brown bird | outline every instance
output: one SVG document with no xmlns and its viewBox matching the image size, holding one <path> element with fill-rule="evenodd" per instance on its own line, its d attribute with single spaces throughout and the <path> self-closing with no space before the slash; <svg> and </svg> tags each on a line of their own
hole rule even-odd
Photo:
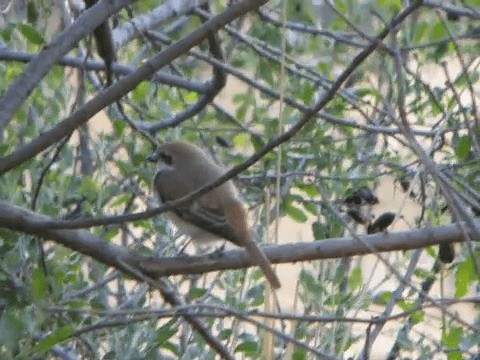
<svg viewBox="0 0 480 360">
<path fill-rule="evenodd" d="M 223 239 L 230 241 L 238 246 L 245 247 L 255 263 L 260 267 L 273 288 L 279 288 L 281 284 L 268 259 L 255 242 L 253 234 L 248 225 L 247 212 L 237 190 L 232 181 L 228 181 L 189 203 L 176 207 L 166 214 L 176 226 L 181 233 L 190 236 L 193 241 L 200 242 Z M 200 148 L 194 145 L 179 141 L 161 144 L 147 159 L 158 164 L 158 170 L 154 182 L 154 187 L 162 202 L 172 201 L 185 196 L 212 182 L 225 173 L 225 169 L 214 162 L 212 158 Z"/>
</svg>

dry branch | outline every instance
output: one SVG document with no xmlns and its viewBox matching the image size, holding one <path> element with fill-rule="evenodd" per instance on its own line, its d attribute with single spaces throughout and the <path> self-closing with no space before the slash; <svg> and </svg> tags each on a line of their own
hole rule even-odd
<svg viewBox="0 0 480 360">
<path fill-rule="evenodd" d="M 125 264 L 143 274 L 162 276 L 186 274 L 197 274 L 221 270 L 247 268 L 254 265 L 245 250 L 239 249 L 226 251 L 222 253 L 197 256 L 185 256 L 150 258 L 139 255 L 135 252 L 115 244 L 109 243 L 85 230 L 51 230 L 45 229 L 51 218 L 30 211 L 4 202 L 0 202 L 0 227 L 38 236 L 58 243 L 87 255 L 101 262 L 127 272 Z M 385 233 L 359 236 L 360 241 L 350 238 L 327 239 L 320 241 L 296 243 L 264 247 L 263 251 L 272 263 L 289 263 L 301 261 L 308 261 L 371 254 L 369 253 L 416 249 L 441 244 L 460 242 L 464 241 L 460 227 L 456 224 L 437 227 L 431 227 L 415 230 L 392 233 Z M 480 231 L 480 220 L 476 219 L 475 224 Z"/>
</svg>

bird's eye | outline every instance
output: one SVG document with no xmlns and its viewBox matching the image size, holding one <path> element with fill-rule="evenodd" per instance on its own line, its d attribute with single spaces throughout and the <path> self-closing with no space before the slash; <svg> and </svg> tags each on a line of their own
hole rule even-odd
<svg viewBox="0 0 480 360">
<path fill-rule="evenodd" d="M 160 152 L 159 155 L 160 159 L 166 164 L 168 165 L 172 165 L 173 161 L 173 160 L 172 156 L 164 152 Z"/>
</svg>

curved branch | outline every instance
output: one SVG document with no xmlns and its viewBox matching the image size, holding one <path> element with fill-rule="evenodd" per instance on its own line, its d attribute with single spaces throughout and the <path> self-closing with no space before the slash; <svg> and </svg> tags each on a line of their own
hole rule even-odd
<svg viewBox="0 0 480 360">
<path fill-rule="evenodd" d="M 213 69 L 213 79 L 208 84 L 208 88 L 202 95 L 198 101 L 190 105 L 184 110 L 168 118 L 158 122 L 153 123 L 144 121 L 135 121 L 134 123 L 139 129 L 150 132 L 156 132 L 162 129 L 176 126 L 200 112 L 210 103 L 214 100 L 217 95 L 224 87 L 226 83 L 226 77 L 224 72 L 221 68 L 214 66 Z M 212 32 L 208 37 L 209 46 L 211 55 L 220 63 L 224 62 L 222 51 L 216 35 Z M 156 39 L 156 33 L 152 32 L 148 32 L 148 35 L 155 39 Z"/>
</svg>

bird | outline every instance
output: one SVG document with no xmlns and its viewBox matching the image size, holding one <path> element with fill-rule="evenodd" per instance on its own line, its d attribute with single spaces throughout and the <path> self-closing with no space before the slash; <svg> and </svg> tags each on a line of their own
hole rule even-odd
<svg viewBox="0 0 480 360">
<path fill-rule="evenodd" d="M 238 246 L 245 248 L 256 265 L 260 267 L 272 287 L 278 289 L 282 285 L 269 260 L 255 242 L 254 235 L 248 224 L 248 215 L 238 190 L 232 181 L 229 180 L 209 191 L 192 202 L 178 206 L 168 211 L 166 215 L 177 228 L 179 232 L 190 237 L 197 245 L 214 240 L 226 240 Z M 157 164 L 157 171 L 154 181 L 154 189 L 162 203 L 167 203 L 183 197 L 214 181 L 225 173 L 225 168 L 219 165 L 201 148 L 193 144 L 181 141 L 161 143 L 146 160 Z"/>
<path fill-rule="evenodd" d="M 367 232 L 368 234 L 372 234 L 382 232 L 386 230 L 393 222 L 396 216 L 396 214 L 392 212 L 385 212 L 378 216 L 373 223 L 369 224 L 367 228 Z"/>
</svg>

